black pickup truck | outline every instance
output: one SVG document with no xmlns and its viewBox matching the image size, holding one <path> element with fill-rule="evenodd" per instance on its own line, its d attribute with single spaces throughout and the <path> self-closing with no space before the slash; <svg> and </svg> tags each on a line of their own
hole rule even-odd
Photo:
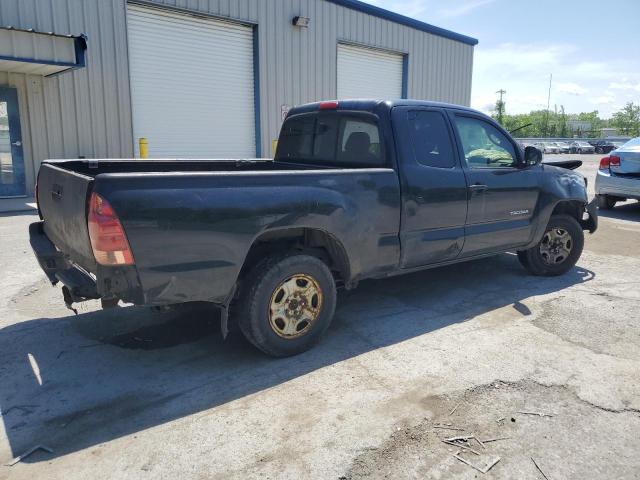
<svg viewBox="0 0 640 480">
<path fill-rule="evenodd" d="M 269 355 L 284 356 L 302 352 L 317 342 L 332 320 L 336 304 L 336 287 L 353 288 L 364 278 L 380 278 L 516 250 L 523 266 L 534 275 L 560 275 L 574 266 L 582 252 L 585 230 L 597 230 L 596 205 L 588 202 L 585 177 L 568 169 L 541 163 L 541 153 L 533 147 L 521 148 L 499 125 L 485 115 L 461 106 L 409 100 L 393 101 L 352 100 L 314 103 L 292 109 L 284 122 L 274 160 L 61 160 L 44 162 L 39 170 L 37 196 L 41 221 L 30 225 L 31 244 L 42 268 L 52 283 L 62 282 L 65 304 L 100 298 L 106 308 L 120 302 L 156 306 L 198 301 L 212 302 L 221 308 L 223 335 L 234 321 L 250 342 Z"/>
</svg>

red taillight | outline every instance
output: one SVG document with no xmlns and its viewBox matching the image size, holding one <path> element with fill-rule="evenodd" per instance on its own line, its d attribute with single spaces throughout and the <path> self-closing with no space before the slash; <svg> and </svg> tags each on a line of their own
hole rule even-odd
<svg viewBox="0 0 640 480">
<path fill-rule="evenodd" d="M 324 102 L 320 102 L 319 107 L 320 110 L 337 109 L 338 107 L 338 101 L 326 101 Z"/>
<path fill-rule="evenodd" d="M 610 156 L 609 159 L 609 163 L 610 167 L 620 167 L 620 157 L 616 156 Z"/>
<path fill-rule="evenodd" d="M 600 161 L 599 169 L 602 170 L 608 170 L 610 165 L 610 157 L 603 157 Z"/>
<path fill-rule="evenodd" d="M 94 255 L 97 262 L 102 265 L 130 265 L 134 264 L 133 256 L 124 231 L 120 222 L 115 212 L 109 203 L 98 194 L 92 193 L 89 201 L 88 224 L 88 229 L 91 243 Z"/>
</svg>

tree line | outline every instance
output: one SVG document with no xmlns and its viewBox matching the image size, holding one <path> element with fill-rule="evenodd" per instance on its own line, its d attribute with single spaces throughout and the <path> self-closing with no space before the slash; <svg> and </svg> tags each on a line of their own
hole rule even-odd
<svg viewBox="0 0 640 480">
<path fill-rule="evenodd" d="M 584 112 L 576 114 L 566 114 L 563 106 L 552 111 L 544 110 L 537 110 L 524 114 L 509 115 L 505 113 L 505 102 L 498 99 L 491 116 L 502 124 L 505 129 L 511 131 L 528 124 L 513 134 L 519 138 L 545 137 L 568 138 L 575 136 L 589 138 L 600 137 L 602 128 L 611 127 L 616 128 L 619 135 L 635 137 L 640 135 L 640 106 L 630 102 L 608 119 L 601 118 L 597 110 L 590 112 Z M 591 128 L 587 130 L 577 129 L 571 129 L 568 124 L 572 120 L 591 122 Z"/>
</svg>

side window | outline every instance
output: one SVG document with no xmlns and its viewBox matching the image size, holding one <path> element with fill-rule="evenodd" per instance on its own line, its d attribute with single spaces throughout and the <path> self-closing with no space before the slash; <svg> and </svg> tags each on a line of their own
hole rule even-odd
<svg viewBox="0 0 640 480">
<path fill-rule="evenodd" d="M 416 161 L 424 166 L 442 168 L 451 168 L 455 166 L 455 162 L 451 140 L 443 115 L 435 111 L 409 111 L 409 125 L 412 145 Z"/>
<path fill-rule="evenodd" d="M 517 164 L 517 158 L 513 144 L 508 140 L 506 136 L 489 123 L 478 119 L 456 115 L 455 120 L 456 127 L 460 137 L 467 165 L 471 168 L 500 168 L 515 167 Z"/>
<path fill-rule="evenodd" d="M 340 126 L 337 159 L 339 163 L 368 166 L 383 166 L 385 162 L 382 149 L 379 131 L 377 124 L 370 120 L 363 118 L 353 118 L 347 117 L 341 119 Z"/>
</svg>

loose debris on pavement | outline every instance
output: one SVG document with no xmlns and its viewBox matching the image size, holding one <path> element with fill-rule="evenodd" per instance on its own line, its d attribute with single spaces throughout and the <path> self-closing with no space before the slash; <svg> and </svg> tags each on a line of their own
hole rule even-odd
<svg viewBox="0 0 640 480">
<path fill-rule="evenodd" d="M 431 426 L 435 429 L 451 430 L 466 433 L 446 438 L 441 438 L 442 443 L 458 448 L 452 456 L 461 462 L 482 473 L 485 474 L 501 460 L 500 456 L 486 452 L 479 451 L 471 446 L 471 441 L 476 443 L 484 450 L 488 450 L 485 444 L 511 439 L 507 436 L 483 439 L 482 441 L 476 434 L 469 432 L 468 434 L 466 428 L 455 426 L 451 423 L 435 423 Z M 556 414 L 534 411 L 523 410 L 515 412 L 516 414 L 535 416 L 540 418 L 547 417 L 552 417 Z M 532 456 L 530 457 L 535 467 L 546 480 L 550 480 L 539 466 Z M 448 414 L 453 415 L 458 408 L 463 402 L 459 401 Z M 506 417 L 501 417 L 496 421 L 500 424 L 504 421 Z M 474 456 L 465 458 L 465 454 Z M 515 422 L 515 420 L 512 416 L 510 421 Z"/>
<path fill-rule="evenodd" d="M 43 450 L 49 453 L 53 453 L 53 450 L 43 445 L 36 445 L 22 454 L 16 457 L 10 462 L 5 465 L 11 467 L 18 463 L 38 450 Z"/>
<path fill-rule="evenodd" d="M 545 479 L 545 480 L 549 480 L 549 479 L 545 473 L 542 470 L 536 462 L 532 456 L 531 459 L 533 463 L 536 468 L 542 475 Z"/>
</svg>

